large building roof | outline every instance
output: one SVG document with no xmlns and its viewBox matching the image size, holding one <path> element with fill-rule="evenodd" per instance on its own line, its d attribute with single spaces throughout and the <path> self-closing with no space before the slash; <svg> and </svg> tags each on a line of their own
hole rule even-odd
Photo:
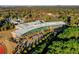
<svg viewBox="0 0 79 59">
<path fill-rule="evenodd" d="M 66 23 L 61 21 L 55 22 L 44 22 L 42 23 L 38 21 L 38 22 L 25 23 L 24 24 L 16 25 L 21 28 L 14 31 L 10 33 L 13 33 L 11 34 L 15 33 L 17 37 L 19 37 L 24 34 L 32 30 L 43 27 L 52 26 L 61 26 L 66 24 Z"/>
</svg>

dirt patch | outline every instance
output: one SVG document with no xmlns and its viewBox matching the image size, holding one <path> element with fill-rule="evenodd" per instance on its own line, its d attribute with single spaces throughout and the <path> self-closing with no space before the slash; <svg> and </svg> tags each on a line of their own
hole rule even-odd
<svg viewBox="0 0 79 59">
<path fill-rule="evenodd" d="M 9 30 L 7 31 L 1 31 L 0 34 L 0 43 L 6 44 L 5 45 L 7 50 L 6 54 L 12 54 L 14 49 L 15 49 L 15 48 L 17 44 L 13 42 L 12 42 L 8 40 L 12 37 L 11 32 L 14 30 Z"/>
</svg>

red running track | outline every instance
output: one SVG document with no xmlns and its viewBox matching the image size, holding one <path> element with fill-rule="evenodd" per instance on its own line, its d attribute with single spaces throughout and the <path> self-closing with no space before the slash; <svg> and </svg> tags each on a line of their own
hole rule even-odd
<svg viewBox="0 0 79 59">
<path fill-rule="evenodd" d="M 0 44 L 0 54 L 5 54 L 5 50 L 4 45 Z"/>
</svg>

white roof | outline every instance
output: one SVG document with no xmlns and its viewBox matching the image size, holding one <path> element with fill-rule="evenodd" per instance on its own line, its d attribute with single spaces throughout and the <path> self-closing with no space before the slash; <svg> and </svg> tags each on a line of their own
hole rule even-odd
<svg viewBox="0 0 79 59">
<path fill-rule="evenodd" d="M 58 21 L 60 22 L 46 22 L 38 24 L 27 25 L 27 22 L 26 24 L 22 24 L 19 26 L 23 28 L 21 29 L 19 29 L 12 32 L 15 33 L 17 37 L 19 37 L 24 34 L 34 29 L 35 29 L 48 26 L 61 26 L 67 24 L 64 22 Z"/>
</svg>

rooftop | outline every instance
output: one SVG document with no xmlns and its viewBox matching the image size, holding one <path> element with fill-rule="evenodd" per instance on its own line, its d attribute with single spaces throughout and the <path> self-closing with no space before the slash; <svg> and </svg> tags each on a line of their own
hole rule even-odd
<svg viewBox="0 0 79 59">
<path fill-rule="evenodd" d="M 14 31 L 10 33 L 13 33 L 11 34 L 15 33 L 17 37 L 19 37 L 24 34 L 32 30 L 43 27 L 54 26 L 61 26 L 67 24 L 61 21 L 57 22 L 45 22 L 41 23 L 40 21 L 37 21 L 35 22 L 26 23 L 22 24 L 16 26 L 20 27 L 21 28 Z"/>
</svg>

